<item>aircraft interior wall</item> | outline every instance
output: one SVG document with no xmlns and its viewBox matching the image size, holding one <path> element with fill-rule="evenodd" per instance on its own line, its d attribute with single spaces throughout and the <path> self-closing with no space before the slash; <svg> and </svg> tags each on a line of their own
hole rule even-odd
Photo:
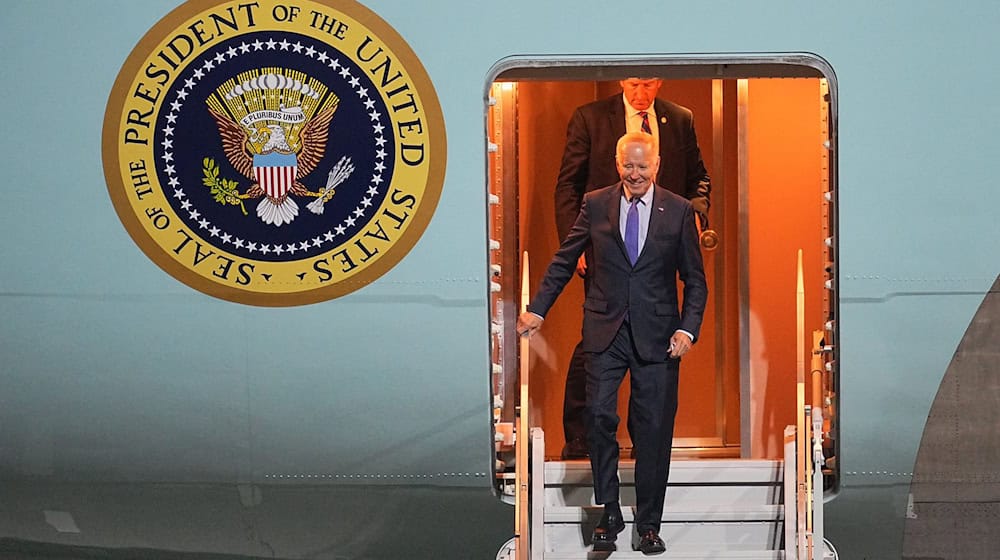
<svg viewBox="0 0 1000 560">
<path fill-rule="evenodd" d="M 702 155 L 713 185 L 709 227 L 718 233 L 719 247 L 703 250 L 710 295 L 700 341 L 682 366 L 680 407 L 675 435 L 675 453 L 693 456 L 776 458 L 780 455 L 783 426 L 796 423 L 795 269 L 797 249 L 803 248 L 806 292 L 806 331 L 822 330 L 830 312 L 829 291 L 824 287 L 830 255 L 823 241 L 829 234 L 828 210 L 823 195 L 829 189 L 828 178 L 826 106 L 820 78 L 757 78 L 748 80 L 666 79 L 659 95 L 692 109 Z M 521 250 L 529 254 L 530 290 L 535 290 L 558 243 L 554 220 L 554 191 L 570 116 L 576 106 L 620 92 L 615 81 L 525 81 L 496 84 L 500 106 L 517 124 L 495 137 L 509 164 L 516 166 L 516 184 L 502 185 L 506 189 L 516 188 L 517 233 Z M 583 281 L 574 278 L 550 312 L 541 333 L 532 340 L 531 416 L 546 432 L 546 456 L 558 457 L 563 444 L 562 409 L 566 367 L 579 336 L 582 319 Z M 624 448 L 631 448 L 627 427 L 627 377 L 620 395 L 619 441 Z"/>
</svg>

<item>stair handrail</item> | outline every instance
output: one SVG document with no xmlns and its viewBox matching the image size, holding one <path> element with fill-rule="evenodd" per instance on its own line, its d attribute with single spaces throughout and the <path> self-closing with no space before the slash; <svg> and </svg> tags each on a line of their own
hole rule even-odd
<svg viewBox="0 0 1000 560">
<path fill-rule="evenodd" d="M 809 558 L 807 540 L 809 515 L 808 511 L 809 505 L 808 501 L 811 497 L 810 482 L 808 475 L 809 466 L 806 460 L 807 443 L 805 438 L 807 417 L 805 398 L 805 299 L 803 273 L 802 249 L 798 249 L 797 256 L 796 311 L 796 329 L 797 375 L 796 390 L 797 400 L 796 415 L 797 419 L 796 430 L 796 505 L 796 557 L 800 559 Z"/>
<path fill-rule="evenodd" d="M 785 560 L 824 560 L 825 549 L 824 542 L 823 478 L 822 467 L 825 461 L 823 453 L 823 414 L 821 408 L 807 405 L 803 411 L 802 418 L 809 418 L 810 428 L 800 433 L 794 425 L 786 426 L 784 434 L 784 493 L 785 497 L 784 522 Z M 798 450 L 803 442 L 811 451 L 811 456 L 804 462 L 808 469 L 806 474 L 799 467 Z M 795 507 L 787 506 L 794 501 Z"/>
<path fill-rule="evenodd" d="M 531 560 L 543 560 L 545 552 L 545 534 L 544 530 L 545 512 L 545 443 L 543 430 L 539 427 L 534 427 L 530 429 L 531 437 L 531 460 L 529 464 L 529 471 L 531 492 L 530 527 L 529 543 Z"/>
<path fill-rule="evenodd" d="M 798 533 L 797 529 L 798 507 L 788 507 L 792 503 L 797 503 L 797 489 L 798 475 L 796 465 L 797 431 L 795 425 L 787 425 L 784 432 L 784 464 L 783 475 L 784 489 L 783 493 L 784 513 L 784 544 L 785 560 L 797 560 Z"/>
<path fill-rule="evenodd" d="M 520 337 L 520 358 L 519 362 L 520 380 L 520 400 L 515 410 L 515 552 L 517 560 L 530 560 L 529 474 L 528 470 L 529 440 L 529 405 L 528 396 L 530 345 L 530 338 L 527 332 Z M 523 314 L 527 309 L 529 289 L 528 254 L 526 250 L 522 255 L 521 268 L 521 293 L 520 310 Z"/>
<path fill-rule="evenodd" d="M 813 472 L 811 488 L 811 510 L 812 515 L 809 539 L 812 560 L 824 560 L 825 555 L 824 536 L 824 519 L 823 476 L 822 467 L 824 462 L 823 447 L 823 418 L 822 407 L 813 405 L 811 413 L 812 417 L 812 450 Z"/>
<path fill-rule="evenodd" d="M 785 496 L 785 560 L 824 560 L 823 505 L 823 423 L 822 404 L 814 387 L 812 402 L 806 405 L 805 390 L 805 300 L 803 276 L 802 253 L 801 248 L 798 252 L 796 297 L 797 319 L 797 381 L 796 385 L 797 403 L 796 411 L 797 421 L 795 426 L 787 426 L 785 430 L 785 470 L 784 474 Z M 813 374 L 817 368 L 818 353 L 814 353 L 812 366 Z M 795 509 L 787 508 L 790 498 L 794 498 Z M 817 339 L 814 333 L 814 346 Z"/>
</svg>

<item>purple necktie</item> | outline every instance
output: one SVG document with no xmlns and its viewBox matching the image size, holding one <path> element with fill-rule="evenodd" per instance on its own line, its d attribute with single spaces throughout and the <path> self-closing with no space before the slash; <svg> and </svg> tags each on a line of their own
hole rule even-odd
<svg viewBox="0 0 1000 560">
<path fill-rule="evenodd" d="M 642 132 L 649 134 L 652 134 L 648 118 L 648 112 L 642 111 L 638 114 L 640 114 L 642 118 L 642 122 L 641 127 Z"/>
<path fill-rule="evenodd" d="M 633 197 L 630 203 L 626 219 L 624 239 L 626 250 L 630 263 L 634 266 L 637 260 L 639 252 L 639 218 L 637 206 L 641 199 L 638 197 Z"/>
</svg>

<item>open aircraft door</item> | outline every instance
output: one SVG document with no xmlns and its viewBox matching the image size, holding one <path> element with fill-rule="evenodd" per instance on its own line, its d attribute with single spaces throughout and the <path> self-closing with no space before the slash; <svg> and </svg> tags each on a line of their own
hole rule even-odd
<svg viewBox="0 0 1000 560">
<path fill-rule="evenodd" d="M 797 248 L 804 248 L 804 280 L 810 294 L 803 306 L 806 346 L 820 360 L 806 380 L 811 408 L 823 409 L 821 479 L 827 493 L 836 489 L 837 402 L 836 397 L 837 286 L 836 267 L 836 82 L 827 63 L 809 54 L 761 57 L 652 57 L 645 59 L 586 61 L 504 60 L 495 67 L 487 89 L 485 117 L 488 189 L 492 379 L 499 493 L 511 502 L 525 490 L 533 502 L 543 498 L 547 506 L 568 507 L 569 486 L 585 487 L 589 461 L 558 461 L 563 444 L 562 401 L 567 365 L 582 322 L 583 282 L 570 281 L 526 356 L 520 353 L 514 326 L 519 309 L 523 253 L 530 255 L 529 291 L 535 290 L 559 242 L 555 229 L 553 192 L 560 165 L 567 123 L 576 106 L 619 93 L 617 80 L 632 76 L 663 77 L 660 96 L 692 109 L 700 148 L 712 182 L 711 207 L 702 242 L 710 298 L 699 342 L 683 363 L 674 444 L 675 460 L 670 482 L 682 484 L 685 470 L 697 461 L 715 460 L 714 467 L 731 467 L 764 485 L 770 484 L 785 455 L 784 426 L 796 425 L 803 411 L 796 398 L 797 372 L 795 265 Z M 576 538 L 566 527 L 552 531 L 549 525 L 577 523 L 585 545 L 588 523 L 597 522 L 586 514 L 549 508 L 545 514 L 544 547 L 551 552 L 559 549 L 559 538 Z M 626 429 L 628 386 L 623 383 L 619 401 L 621 457 L 627 460 L 631 446 Z M 530 456 L 531 471 L 544 480 L 516 478 Z M 534 446 L 521 453 L 514 452 L 520 432 Z M 524 393 L 518 372 L 531 367 L 530 385 Z M 562 477 L 562 489 L 554 494 L 548 486 L 551 476 Z M 745 474 L 754 461 L 770 474 Z M 531 421 L 516 431 L 513 424 L 528 417 Z M 757 515 L 776 523 L 784 516 Z M 699 485 L 694 471 L 686 484 Z M 529 490 L 539 483 L 537 499 Z"/>
</svg>

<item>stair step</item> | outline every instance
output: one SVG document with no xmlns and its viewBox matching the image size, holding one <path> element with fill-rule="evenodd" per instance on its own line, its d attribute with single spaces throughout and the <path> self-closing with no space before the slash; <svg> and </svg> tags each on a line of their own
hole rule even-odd
<svg viewBox="0 0 1000 560">
<path fill-rule="evenodd" d="M 665 506 L 661 521 L 672 523 L 754 522 L 781 522 L 784 517 L 784 506 L 771 504 L 752 506 L 717 506 L 700 508 L 667 503 Z M 544 523 L 587 524 L 596 525 L 602 515 L 603 509 L 599 507 L 546 507 Z M 626 523 L 631 523 L 634 519 L 634 510 L 630 507 L 623 507 L 622 516 Z"/>
<path fill-rule="evenodd" d="M 693 551 L 673 550 L 668 543 L 666 552 L 654 558 L 665 560 L 784 560 L 785 556 L 783 551 Z M 620 549 L 612 553 L 587 551 L 577 552 L 570 552 L 562 551 L 545 553 L 545 560 L 596 560 L 608 558 L 621 559 L 640 559 L 647 560 L 651 558 L 637 551 L 632 551 L 627 543 L 622 543 Z"/>
<path fill-rule="evenodd" d="M 674 484 L 667 487 L 666 500 L 668 504 L 701 506 L 710 505 L 724 506 L 731 505 L 757 505 L 782 503 L 783 487 L 776 485 L 686 485 Z M 552 485 L 545 488 L 545 507 L 574 506 L 590 506 L 595 504 L 594 494 L 592 486 L 588 485 Z M 622 505 L 633 505 L 637 502 L 634 486 L 620 486 L 619 497 Z"/>
<path fill-rule="evenodd" d="M 676 460 L 672 462 L 665 508 L 662 517 L 661 534 L 669 549 L 661 558 L 691 560 L 726 559 L 753 560 L 782 560 L 785 556 L 780 549 L 784 534 L 783 477 L 783 462 L 770 460 L 713 459 L 709 460 Z M 608 557 L 608 553 L 596 553 L 590 550 L 592 532 L 602 513 L 602 508 L 593 506 L 592 476 L 589 461 L 550 461 L 545 464 L 545 506 L 543 540 L 546 560 L 595 559 Z M 634 508 L 622 507 L 627 529 L 618 538 L 619 550 L 613 553 L 613 558 L 645 558 L 642 554 L 631 550 L 631 542 L 635 539 Z M 623 506 L 635 504 L 634 461 L 623 459 L 619 463 L 620 495 Z"/>
<path fill-rule="evenodd" d="M 782 483 L 783 471 L 783 462 L 774 460 L 724 459 L 710 460 L 676 460 L 671 462 L 669 481 L 671 485 L 684 484 L 710 485 L 715 484 L 750 484 L 773 485 Z M 549 461 L 545 463 L 545 485 L 590 485 L 592 480 L 590 462 L 581 460 L 572 461 Z M 622 484 L 634 484 L 634 460 L 621 459 L 619 463 L 619 474 Z"/>
<path fill-rule="evenodd" d="M 660 534 L 670 550 L 689 553 L 752 551 L 759 552 L 780 550 L 782 546 L 783 524 L 779 522 L 735 522 L 728 521 L 705 523 L 661 523 Z M 547 559 L 550 552 L 584 554 L 590 549 L 595 522 L 585 524 L 557 523 L 544 525 L 544 547 Z M 633 523 L 627 523 L 625 531 L 617 537 L 619 549 L 623 551 L 630 550 L 630 543 L 639 540 Z"/>
<path fill-rule="evenodd" d="M 781 504 L 783 491 L 781 461 L 751 460 L 685 460 L 673 461 L 667 493 L 667 503 L 699 506 L 714 505 L 720 506 L 741 505 Z M 546 463 L 545 476 L 545 507 L 574 506 L 588 506 L 594 503 L 591 473 L 589 463 L 582 461 L 555 462 Z M 623 461 L 618 471 L 621 482 L 620 499 L 625 506 L 635 504 L 634 473 L 634 461 Z"/>
<path fill-rule="evenodd" d="M 707 508 L 703 509 L 666 507 L 662 518 L 661 535 L 673 550 L 691 552 L 771 551 L 779 548 L 783 535 L 783 505 L 767 505 L 752 507 Z M 601 516 L 602 508 L 556 507 L 546 509 L 544 523 L 544 545 L 546 551 L 580 554 L 586 552 L 589 547 L 592 533 Z M 619 536 L 619 547 L 627 549 L 635 536 L 634 513 L 633 508 L 623 508 L 623 517 L 626 523 L 625 531 Z"/>
</svg>

